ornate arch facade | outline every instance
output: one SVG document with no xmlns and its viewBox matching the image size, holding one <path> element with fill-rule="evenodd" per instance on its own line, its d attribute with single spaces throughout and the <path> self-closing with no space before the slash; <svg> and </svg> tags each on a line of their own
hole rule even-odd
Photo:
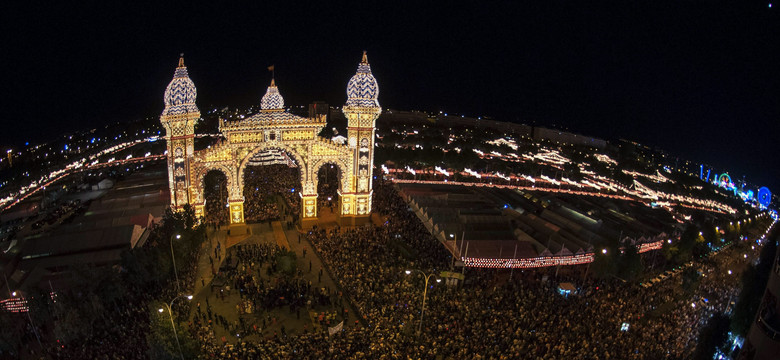
<svg viewBox="0 0 780 360">
<path fill-rule="evenodd" d="M 245 119 L 233 121 L 220 120 L 219 129 L 224 138 L 222 142 L 207 149 L 194 151 L 194 124 L 201 116 L 195 104 L 196 90 L 181 59 L 171 82 L 165 92 L 166 107 L 160 119 L 166 130 L 168 150 L 169 181 L 172 207 L 178 209 L 190 203 L 200 217 L 204 212 L 203 178 L 209 170 L 220 170 L 227 176 L 229 195 L 228 199 L 231 225 L 244 224 L 243 204 L 244 171 L 251 158 L 258 153 L 270 149 L 282 150 L 296 161 L 300 169 L 301 221 L 305 222 L 317 219 L 317 172 L 326 162 L 339 166 L 339 214 L 344 222 L 355 223 L 367 220 L 370 215 L 372 190 L 372 169 L 376 119 L 379 115 L 378 88 L 364 53 L 363 58 L 347 87 L 347 102 L 343 109 L 348 121 L 348 144 L 338 144 L 317 135 L 327 123 L 324 114 L 313 118 L 304 118 L 285 111 L 283 99 L 273 79 L 261 101 L 261 111 Z"/>
</svg>

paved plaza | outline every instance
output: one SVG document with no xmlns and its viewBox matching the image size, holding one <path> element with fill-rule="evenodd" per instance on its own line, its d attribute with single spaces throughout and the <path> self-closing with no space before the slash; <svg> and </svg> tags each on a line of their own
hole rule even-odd
<svg viewBox="0 0 780 360">
<path fill-rule="evenodd" d="M 249 234 L 230 237 L 226 228 L 208 230 L 208 239 L 204 244 L 199 260 L 190 320 L 197 316 L 206 316 L 205 321 L 209 321 L 209 309 L 211 319 L 215 324 L 214 329 L 216 338 L 231 343 L 237 343 L 238 339 L 255 340 L 260 336 L 268 338 L 285 334 L 289 336 L 312 330 L 319 331 L 328 326 L 335 326 L 344 320 L 344 327 L 363 326 L 357 320 L 352 306 L 346 297 L 341 297 L 336 283 L 317 255 L 303 235 L 304 231 L 278 221 L 248 224 Z M 236 255 L 236 247 L 248 245 L 277 245 L 295 252 L 297 269 L 301 275 L 296 281 L 311 284 L 311 294 L 317 289 L 331 295 L 332 303 L 328 305 L 322 305 L 312 302 L 296 310 L 288 306 L 280 306 L 267 311 L 261 308 L 240 311 L 242 296 L 232 285 L 232 280 L 228 277 L 224 283 L 219 275 L 213 275 L 223 265 L 228 254 Z M 264 261 L 260 267 L 255 264 L 254 269 L 242 268 L 269 286 L 283 277 L 280 273 L 269 274 L 270 261 Z M 331 228 L 336 226 L 335 215 L 325 213 L 319 223 L 319 227 Z M 225 327 L 217 317 L 224 318 Z M 344 309 L 347 313 L 347 318 L 344 317 Z"/>
</svg>

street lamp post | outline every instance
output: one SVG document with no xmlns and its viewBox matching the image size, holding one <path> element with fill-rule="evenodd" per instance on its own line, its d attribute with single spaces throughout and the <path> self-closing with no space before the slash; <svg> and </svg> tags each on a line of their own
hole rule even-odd
<svg viewBox="0 0 780 360">
<path fill-rule="evenodd" d="M 180 287 L 179 282 L 176 265 L 175 262 L 175 258 L 173 248 L 173 235 L 171 238 L 170 245 L 173 267 L 175 275 L 177 287 L 177 291 L 180 292 Z M 176 239 L 180 239 L 182 235 L 177 234 L 175 235 Z"/>
<path fill-rule="evenodd" d="M 169 304 L 163 303 L 166 307 L 169 313 L 170 319 L 175 337 L 177 345 L 178 350 L 180 354 L 181 359 L 184 360 L 183 354 L 181 348 L 174 322 L 173 318 L 172 309 L 172 305 L 175 300 L 181 297 L 185 297 L 185 295 L 180 295 L 173 298 Z M 186 295 L 187 300 L 190 300 L 194 297 L 191 295 Z M 161 307 L 158 311 L 161 313 L 165 311 Z"/>
<path fill-rule="evenodd" d="M 425 280 L 425 284 L 423 300 L 421 312 L 421 317 L 420 322 L 418 328 L 418 337 L 420 333 L 421 335 L 421 330 L 423 322 L 424 316 L 425 307 L 427 295 L 428 283 L 430 278 L 436 274 L 434 273 L 426 274 L 420 270 L 415 269 L 411 270 L 406 270 L 405 272 L 408 276 L 413 272 L 418 272 L 422 275 Z M 441 279 L 436 278 L 436 282 L 441 282 Z"/>
</svg>

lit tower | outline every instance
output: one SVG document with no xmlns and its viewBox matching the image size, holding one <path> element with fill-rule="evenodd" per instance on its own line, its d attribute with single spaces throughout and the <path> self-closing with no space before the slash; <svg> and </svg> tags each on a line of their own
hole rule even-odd
<svg viewBox="0 0 780 360">
<path fill-rule="evenodd" d="M 378 85 L 372 73 L 364 50 L 363 56 L 356 73 L 350 80 L 347 87 L 347 101 L 343 108 L 343 112 L 348 120 L 348 146 L 355 151 L 351 176 L 343 176 L 349 182 L 348 187 L 351 191 L 347 193 L 340 193 L 342 215 L 361 222 L 367 220 L 371 212 L 372 178 L 375 134 L 375 121 L 382 111 L 378 102 Z"/>
<path fill-rule="evenodd" d="M 165 138 L 167 143 L 167 154 L 169 174 L 169 184 L 171 195 L 171 206 L 175 209 L 180 209 L 184 205 L 190 203 L 190 195 L 188 191 L 190 187 L 190 165 L 194 152 L 193 144 L 194 136 L 194 125 L 200 117 L 200 113 L 195 103 L 197 92 L 194 84 L 189 77 L 182 54 L 180 58 L 172 80 L 168 85 L 164 94 L 165 107 L 161 115 L 160 120 L 166 132 Z"/>
</svg>

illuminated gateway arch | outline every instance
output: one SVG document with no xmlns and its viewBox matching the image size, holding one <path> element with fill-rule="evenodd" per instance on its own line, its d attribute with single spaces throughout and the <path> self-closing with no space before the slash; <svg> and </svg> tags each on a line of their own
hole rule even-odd
<svg viewBox="0 0 780 360">
<path fill-rule="evenodd" d="M 224 138 L 222 142 L 207 149 L 194 151 L 194 126 L 201 114 L 195 103 L 197 91 L 189 76 L 182 56 L 164 95 L 165 108 L 159 118 L 166 131 L 171 207 L 180 209 L 187 204 L 192 205 L 197 216 L 204 216 L 204 176 L 211 170 L 221 171 L 227 178 L 229 219 L 232 226 L 244 225 L 244 170 L 254 155 L 270 150 L 281 150 L 296 162 L 300 170 L 301 224 L 311 224 L 317 217 L 317 172 L 324 164 L 332 164 L 339 168 L 339 203 L 338 210 L 342 223 L 353 224 L 367 221 L 371 211 L 372 171 L 376 119 L 381 111 L 378 101 L 378 86 L 364 52 L 356 73 L 347 84 L 347 100 L 342 110 L 348 121 L 348 141 L 345 145 L 317 136 L 326 123 L 325 115 L 308 118 L 297 116 L 284 110 L 284 101 L 273 79 L 261 101 L 261 111 L 242 120 L 220 120 L 219 129 Z"/>
</svg>

